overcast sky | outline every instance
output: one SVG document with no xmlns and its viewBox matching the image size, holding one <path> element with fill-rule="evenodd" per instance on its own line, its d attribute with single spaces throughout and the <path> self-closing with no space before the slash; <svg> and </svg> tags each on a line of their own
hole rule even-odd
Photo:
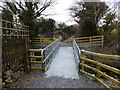
<svg viewBox="0 0 120 90">
<path fill-rule="evenodd" d="M 56 1 L 57 4 L 56 3 L 52 9 L 52 13 L 56 14 L 54 15 L 46 17 L 48 18 L 52 18 L 58 22 L 63 22 L 70 25 L 73 24 L 77 23 L 75 22 L 74 21 L 71 17 L 69 13 L 68 7 L 69 9 L 70 7 L 70 6 L 74 3 L 72 2 L 76 0 L 57 0 L 57 3 Z M 50 11 L 51 11 L 51 10 L 50 9 Z"/>
<path fill-rule="evenodd" d="M 54 7 L 52 7 L 52 12 L 51 10 L 47 11 L 53 13 L 56 15 L 48 16 L 46 17 L 48 18 L 52 18 L 53 19 L 59 23 L 59 22 L 63 22 L 67 24 L 68 25 L 76 24 L 76 23 L 71 17 L 69 13 L 68 7 L 69 8 L 74 4 L 72 3 L 76 1 L 76 0 L 57 0 L 57 4 L 54 5 Z M 118 1 L 120 0 L 100 0 L 102 1 L 111 2 Z M 88 0 L 90 1 L 94 1 L 96 0 Z M 78 0 L 77 1 L 81 1 L 82 0 Z M 87 0 L 85 0 L 87 1 L 89 1 Z"/>
<path fill-rule="evenodd" d="M 49 13 L 54 15 L 50 15 L 46 17 L 45 15 L 45 18 L 51 18 L 55 20 L 55 21 L 59 23 L 63 23 L 63 22 L 67 24 L 68 25 L 76 24 L 76 23 L 70 15 L 69 11 L 70 12 L 68 9 L 72 6 L 75 1 L 82 1 L 80 0 L 57 0 L 56 4 L 45 12 L 46 13 L 50 14 Z M 89 1 L 95 1 L 93 2 L 98 1 L 105 1 L 111 3 L 120 1 L 120 0 L 83 0 L 85 1 L 89 2 L 87 1 L 91 2 Z M 9 1 L 11 0 L 7 0 Z"/>
</svg>

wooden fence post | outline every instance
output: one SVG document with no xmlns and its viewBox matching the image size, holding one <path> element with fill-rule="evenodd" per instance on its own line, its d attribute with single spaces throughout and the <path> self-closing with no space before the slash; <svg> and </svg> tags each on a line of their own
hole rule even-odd
<svg viewBox="0 0 120 90">
<path fill-rule="evenodd" d="M 104 37 L 104 36 L 102 36 L 102 45 L 103 47 Z"/>
<path fill-rule="evenodd" d="M 41 57 L 42 55 L 41 62 L 42 60 L 42 63 L 45 58 L 45 54 L 43 49 L 41 52 Z M 45 71 L 45 63 L 43 64 L 41 64 L 41 68 L 44 68 Z"/>
<path fill-rule="evenodd" d="M 96 69 L 99 70 L 102 68 L 96 63 Z M 97 71 L 96 73 L 96 77 L 99 78 L 100 78 L 100 75 Z M 95 61 L 100 62 L 99 59 L 101 57 L 97 57 Z"/>
<path fill-rule="evenodd" d="M 25 55 L 26 53 L 25 58 L 26 56 L 25 60 L 26 58 L 25 63 L 25 69 L 26 73 L 28 70 L 28 66 L 29 62 L 28 64 L 30 58 L 27 56 L 31 54 L 27 54 L 29 53 L 28 50 L 28 43 L 27 39 L 23 39 L 25 40 L 25 51 L 26 51 Z"/>
<path fill-rule="evenodd" d="M 85 64 L 85 61 L 81 59 L 81 64 Z M 81 66 L 81 70 L 85 71 L 84 70 L 84 66 Z M 85 57 L 85 55 L 86 54 L 82 53 L 82 57 Z"/>
<path fill-rule="evenodd" d="M 90 39 L 90 45 L 92 45 L 91 40 L 91 36 Z"/>
</svg>

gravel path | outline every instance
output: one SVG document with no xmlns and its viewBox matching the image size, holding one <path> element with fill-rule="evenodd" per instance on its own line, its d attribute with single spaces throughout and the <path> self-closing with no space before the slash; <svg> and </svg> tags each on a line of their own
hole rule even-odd
<svg viewBox="0 0 120 90">
<path fill-rule="evenodd" d="M 103 86 L 98 83 L 98 82 L 91 78 L 85 75 L 81 74 L 79 74 L 79 79 L 73 79 L 60 77 L 56 76 L 46 77 L 47 76 L 43 73 L 45 72 L 39 71 L 31 71 L 31 72 L 27 74 L 22 77 L 16 82 L 15 82 L 11 88 L 104 88 Z"/>
</svg>

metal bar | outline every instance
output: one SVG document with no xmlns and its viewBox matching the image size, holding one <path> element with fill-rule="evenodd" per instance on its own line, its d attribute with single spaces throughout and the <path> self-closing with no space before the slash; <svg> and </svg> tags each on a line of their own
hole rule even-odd
<svg viewBox="0 0 120 90">
<path fill-rule="evenodd" d="M 76 64 L 76 66 L 79 72 L 79 68 L 80 58 L 81 52 L 75 40 L 73 38 L 73 44 L 74 56 Z"/>
<path fill-rule="evenodd" d="M 59 44 L 60 40 L 58 39 L 56 40 L 52 43 L 46 47 L 45 46 L 44 51 L 45 55 L 44 53 L 45 57 L 43 58 L 45 58 L 43 62 L 45 63 L 45 72 L 48 68 L 48 67 L 52 61 L 57 52 L 59 48 Z"/>
</svg>

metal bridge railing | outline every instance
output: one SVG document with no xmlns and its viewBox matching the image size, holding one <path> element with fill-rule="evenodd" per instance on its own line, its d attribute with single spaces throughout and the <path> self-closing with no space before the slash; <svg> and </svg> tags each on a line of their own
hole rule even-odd
<svg viewBox="0 0 120 90">
<path fill-rule="evenodd" d="M 81 52 L 79 47 L 74 39 L 73 40 L 72 44 L 73 46 L 74 56 L 76 64 L 77 70 L 79 71 L 80 60 L 80 56 Z"/>
<path fill-rule="evenodd" d="M 29 49 L 28 62 L 28 68 L 34 70 L 45 70 L 46 71 L 52 60 L 56 54 L 58 50 L 60 45 L 59 44 L 60 40 L 58 39 L 56 40 L 52 43 L 43 49 Z M 40 66 L 38 67 L 35 66 L 35 64 L 40 64 Z M 37 52 L 37 56 L 36 54 Z"/>
<path fill-rule="evenodd" d="M 60 44 L 60 40 L 58 39 L 56 40 L 45 48 L 44 47 L 43 53 L 44 51 L 44 56 L 45 58 L 43 62 L 44 63 L 45 71 L 47 70 L 51 62 L 55 56 L 59 49 L 60 45 L 59 42 Z"/>
</svg>

